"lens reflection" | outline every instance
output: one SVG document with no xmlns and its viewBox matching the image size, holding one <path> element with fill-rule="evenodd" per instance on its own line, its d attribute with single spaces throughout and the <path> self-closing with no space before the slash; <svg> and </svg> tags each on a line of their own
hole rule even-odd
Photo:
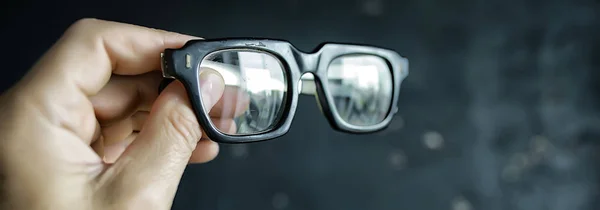
<svg viewBox="0 0 600 210">
<path fill-rule="evenodd" d="M 287 91 L 287 86 L 282 65 L 277 58 L 269 54 L 261 52 L 245 50 L 228 50 L 215 52 L 206 56 L 200 65 L 200 74 L 206 71 L 216 71 L 222 76 L 225 82 L 225 87 L 224 94 L 210 112 L 209 115 L 213 124 L 222 132 L 231 135 L 242 135 L 255 134 L 271 130 L 276 124 L 281 116 L 283 108 L 284 97 Z"/>
<path fill-rule="evenodd" d="M 362 126 L 366 126 L 375 125 L 383 121 L 387 115 L 391 104 L 393 90 L 392 77 L 391 72 L 387 63 L 384 59 L 373 55 L 349 55 L 339 57 L 333 60 L 328 68 L 327 75 L 327 80 L 330 94 L 334 101 L 337 114 L 343 120 L 351 125 Z"/>
</svg>

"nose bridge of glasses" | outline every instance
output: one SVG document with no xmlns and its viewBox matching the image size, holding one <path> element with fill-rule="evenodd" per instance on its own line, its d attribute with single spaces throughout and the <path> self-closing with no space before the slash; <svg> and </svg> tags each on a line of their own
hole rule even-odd
<svg viewBox="0 0 600 210">
<path fill-rule="evenodd" d="M 318 54 L 309 54 L 301 52 L 297 50 L 293 52 L 293 54 L 299 70 L 301 74 L 309 72 L 313 72 L 317 71 L 319 58 Z"/>
<path fill-rule="evenodd" d="M 318 66 L 319 58 L 318 54 L 309 54 L 298 51 L 294 51 L 294 57 L 298 66 L 301 76 L 299 83 L 299 93 L 306 95 L 315 95 L 316 91 L 316 85 L 314 79 L 314 75 L 313 73 L 317 71 Z"/>
</svg>

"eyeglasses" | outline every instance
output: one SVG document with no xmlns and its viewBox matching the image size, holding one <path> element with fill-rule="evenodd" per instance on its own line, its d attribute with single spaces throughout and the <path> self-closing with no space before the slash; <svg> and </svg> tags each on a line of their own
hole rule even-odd
<svg viewBox="0 0 600 210">
<path fill-rule="evenodd" d="M 315 95 L 320 108 L 332 127 L 338 131 L 357 134 L 376 132 L 387 127 L 398 109 L 397 104 L 401 83 L 408 74 L 408 60 L 391 50 L 371 46 L 330 43 L 321 44 L 312 54 L 302 52 L 286 41 L 267 39 L 215 39 L 211 40 L 191 40 L 179 49 L 166 49 L 161 55 L 163 77 L 166 78 L 161 85 L 160 90 L 173 80 L 180 80 L 186 89 L 193 109 L 200 124 L 209 138 L 219 143 L 242 143 L 262 141 L 280 137 L 289 131 L 297 106 L 299 94 Z M 220 74 L 224 80 L 225 88 L 222 96 L 213 109 L 206 113 L 199 90 L 202 85 L 201 74 L 208 71 Z"/>
</svg>

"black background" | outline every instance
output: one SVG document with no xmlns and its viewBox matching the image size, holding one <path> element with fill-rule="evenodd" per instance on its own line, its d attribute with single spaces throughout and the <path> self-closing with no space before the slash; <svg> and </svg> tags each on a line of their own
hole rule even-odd
<svg viewBox="0 0 600 210">
<path fill-rule="evenodd" d="M 222 145 L 220 156 L 211 163 L 187 167 L 172 209 L 228 210 L 233 209 L 266 210 L 270 209 L 351 210 L 443 209 L 528 210 L 573 210 L 598 208 L 598 145 L 600 138 L 599 70 L 600 4 L 598 0 L 546 1 L 494 0 L 482 1 L 470 0 L 225 0 L 116 2 L 86 1 L 41 1 L 2 1 L 0 40 L 3 46 L 0 55 L 3 76 L 0 85 L 4 90 L 17 81 L 71 23 L 82 17 L 93 17 L 164 29 L 208 38 L 250 36 L 287 39 L 299 48 L 308 51 L 325 41 L 364 43 L 391 48 L 410 59 L 410 75 L 402 85 L 399 115 L 386 131 L 366 136 L 348 135 L 332 131 L 312 97 L 302 96 L 291 131 L 284 137 L 271 141 L 245 145 Z"/>
</svg>

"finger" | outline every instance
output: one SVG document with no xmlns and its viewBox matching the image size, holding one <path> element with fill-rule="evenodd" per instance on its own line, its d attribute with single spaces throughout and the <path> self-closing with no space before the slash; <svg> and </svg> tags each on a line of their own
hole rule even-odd
<svg viewBox="0 0 600 210">
<path fill-rule="evenodd" d="M 245 89 L 239 87 L 239 84 L 233 85 L 227 83 L 227 78 L 231 78 L 231 72 L 225 68 L 218 66 L 202 66 L 199 71 L 200 73 L 209 71 L 218 74 L 223 77 L 226 81 L 225 89 L 223 95 L 213 109 L 208 113 L 212 117 L 221 117 L 232 118 L 240 115 L 245 112 L 249 105 L 249 96 Z"/>
<path fill-rule="evenodd" d="M 103 157 L 104 155 L 104 141 L 102 136 L 101 136 L 95 141 L 91 143 L 93 144 L 90 145 L 92 148 L 96 153 L 99 157 Z"/>
<path fill-rule="evenodd" d="M 103 159 L 107 163 L 114 163 L 137 136 L 143 125 L 143 122 L 149 113 L 145 112 L 138 112 L 130 118 L 123 120 L 124 123 L 115 124 L 103 129 L 103 142 L 102 145 L 93 144 L 99 149 L 94 149 L 99 152 L 100 147 L 102 153 L 98 153 Z M 217 144 L 206 137 L 203 130 L 201 141 L 196 147 L 189 162 L 196 163 L 204 163 L 213 159 L 218 152 L 218 146 Z M 230 134 L 235 134 L 236 130 L 235 122 L 231 119 L 214 119 L 210 119 L 220 131 Z M 210 141 L 212 142 L 202 142 L 204 141 Z"/>
<path fill-rule="evenodd" d="M 152 104 L 158 95 L 156 88 L 159 84 L 162 78 L 160 72 L 151 72 L 141 75 L 129 76 L 113 75 L 107 84 L 101 89 L 99 93 L 91 97 L 90 98 L 95 111 L 96 116 L 101 125 L 105 126 L 129 117 L 136 112 L 141 111 L 150 111 Z"/>
<path fill-rule="evenodd" d="M 104 147 L 103 156 L 102 156 L 105 163 L 114 163 L 123 153 L 128 147 L 137 137 L 140 134 L 136 133 L 130 133 L 128 136 L 123 139 L 119 141 L 112 142 L 112 144 L 105 144 Z"/>
<path fill-rule="evenodd" d="M 131 116 L 118 122 L 113 123 L 107 126 L 103 126 L 101 130 L 105 146 L 110 146 L 114 144 L 118 144 L 119 143 L 128 137 L 133 133 L 137 133 L 142 129 L 145 122 L 150 112 L 139 111 L 141 112 L 137 112 Z"/>
<path fill-rule="evenodd" d="M 231 86 L 226 86 L 223 95 L 219 100 L 215 106 L 208 114 L 212 117 L 216 117 L 233 118 L 241 115 L 248 109 L 250 100 L 247 92 L 237 87 Z"/>
<path fill-rule="evenodd" d="M 189 40 L 195 37 L 128 24 L 92 19 L 82 19 L 74 24 L 65 32 L 61 38 L 38 63 L 35 67 L 43 67 L 43 69 L 33 68 L 38 71 L 36 77 L 48 82 L 48 85 L 73 85 L 88 95 L 95 95 L 106 83 L 112 74 L 129 75 L 136 75 L 160 69 L 160 53 L 166 48 L 178 48 L 182 46 Z"/>
<path fill-rule="evenodd" d="M 212 117 L 220 117 L 233 118 L 239 116 L 245 112 L 249 107 L 250 100 L 249 96 L 247 92 L 235 86 L 225 86 L 225 89 L 223 95 L 219 100 L 215 106 L 208 114 Z M 161 82 L 167 82 L 164 84 L 160 84 L 165 86 L 175 80 L 164 80 Z"/>
<path fill-rule="evenodd" d="M 127 24 L 91 19 L 83 19 L 72 25 L 55 44 L 34 66 L 30 71 L 14 88 L 31 104 L 41 111 L 39 117 L 51 122 L 57 127 L 67 130 L 90 143 L 95 129 L 96 117 L 89 114 L 94 109 L 88 97 L 96 95 L 107 82 L 112 74 L 129 75 L 136 75 L 159 69 L 160 65 L 160 53 L 166 48 L 178 48 L 194 37 Z"/>
<path fill-rule="evenodd" d="M 211 121 L 216 128 L 220 131 L 224 133 L 232 135 L 232 134 L 236 134 L 237 128 L 237 127 L 234 120 L 233 119 L 229 119 L 215 118 L 211 117 Z M 208 139 L 208 136 L 205 135 L 204 130 L 202 130 L 202 138 L 204 139 Z"/>
<path fill-rule="evenodd" d="M 169 208 L 182 174 L 191 157 L 193 151 L 197 148 L 201 135 L 200 127 L 196 117 L 190 105 L 185 89 L 180 82 L 173 82 L 163 91 L 157 99 L 144 127 L 138 136 L 105 175 L 111 176 L 116 186 L 123 186 L 122 192 L 131 195 L 139 196 L 132 198 L 128 196 L 127 200 L 140 201 L 136 199 L 147 201 L 151 200 L 156 202 L 151 205 L 160 209 Z M 223 79 L 215 74 L 202 74 L 200 85 L 201 95 L 205 110 L 210 110 L 222 94 L 224 86 Z M 155 197 L 170 198 L 158 200 Z M 207 151 L 215 156 L 216 152 Z M 214 150 L 215 145 L 209 144 Z"/>
<path fill-rule="evenodd" d="M 189 162 L 192 163 L 204 163 L 209 161 L 215 158 L 219 150 L 218 144 L 207 137 L 203 131 L 201 140 L 198 144 L 193 152 Z M 235 134 L 237 128 L 235 122 L 231 119 L 219 119 L 211 118 L 211 120 L 216 127 L 221 131 L 228 134 Z"/>
<path fill-rule="evenodd" d="M 219 145 L 215 142 L 209 139 L 203 139 L 199 141 L 190 158 L 189 163 L 196 164 L 205 163 L 214 159 L 217 155 L 219 151 Z"/>
</svg>

